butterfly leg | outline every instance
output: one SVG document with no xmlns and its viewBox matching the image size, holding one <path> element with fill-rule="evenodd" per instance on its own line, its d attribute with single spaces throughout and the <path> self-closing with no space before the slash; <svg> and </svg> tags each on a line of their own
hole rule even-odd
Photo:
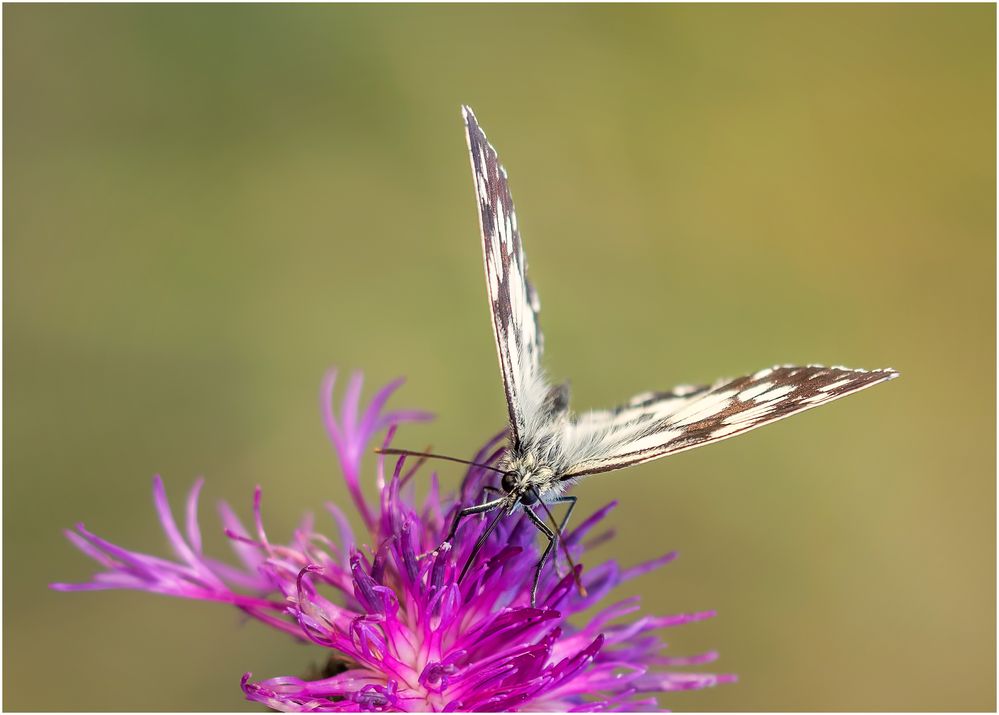
<svg viewBox="0 0 999 715">
<path fill-rule="evenodd" d="M 506 495 L 496 499 L 462 509 L 456 514 L 447 537 L 443 543 L 453 544 L 457 529 L 462 519 L 468 516 L 490 512 L 494 510 L 506 502 Z M 487 528 L 478 539 L 463 567 L 458 579 L 460 584 L 469 569 L 474 558 L 498 522 L 498 517 Z M 502 494 L 501 490 L 488 486 L 483 489 L 483 493 L 490 491 L 498 492 Z"/>
<path fill-rule="evenodd" d="M 494 510 L 506 501 L 506 497 L 501 497 L 475 506 L 464 508 L 457 513 L 453 521 L 448 535 L 444 542 L 452 543 L 460 522 L 464 518 L 476 514 L 485 513 Z"/>
<path fill-rule="evenodd" d="M 578 497 L 571 495 L 566 496 L 562 496 L 552 500 L 552 503 L 559 504 L 564 503 L 568 503 L 569 505 L 565 514 L 559 526 L 559 533 L 563 534 L 570 517 L 577 503 Z"/>
<path fill-rule="evenodd" d="M 560 538 L 564 535 L 565 529 L 572 513 L 576 505 L 578 498 L 572 495 L 566 495 L 555 499 L 550 503 L 557 504 L 568 503 L 567 510 L 558 526 L 558 534 Z M 567 548 L 563 543 L 563 549 Z M 557 552 L 555 558 L 557 563 Z M 566 554 L 568 558 L 568 550 Z"/>
<path fill-rule="evenodd" d="M 547 545 L 542 554 L 536 567 L 531 590 L 531 606 L 535 608 L 537 591 L 542 571 L 551 553 L 558 543 L 558 534 L 549 527 L 529 508 L 524 511 L 534 524 L 549 540 Z"/>
<path fill-rule="evenodd" d="M 469 554 L 458 577 L 458 583 L 461 583 L 469 570 L 476 556 L 490 535 L 504 515 L 501 510 L 493 519 L 477 540 Z"/>
</svg>

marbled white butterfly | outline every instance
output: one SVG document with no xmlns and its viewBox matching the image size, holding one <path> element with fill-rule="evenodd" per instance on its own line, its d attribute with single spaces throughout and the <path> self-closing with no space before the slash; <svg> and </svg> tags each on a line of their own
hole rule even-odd
<svg viewBox="0 0 999 715">
<path fill-rule="evenodd" d="M 813 365 L 771 367 L 743 377 L 719 380 L 712 385 L 679 387 L 669 391 L 642 393 L 618 408 L 575 414 L 569 410 L 568 385 L 551 385 L 540 364 L 544 341 L 538 324 L 539 299 L 526 274 L 527 263 L 506 172 L 467 105 L 463 111 L 479 215 L 488 295 L 509 414 L 509 447 L 495 470 L 503 474 L 498 497 L 458 512 L 447 541 L 451 541 L 464 516 L 500 511 L 480 540 L 480 546 L 500 517 L 520 509 L 549 540 L 535 571 L 532 593 L 532 605 L 542 569 L 555 547 L 577 499 L 563 491 L 582 477 L 630 466 L 723 440 L 899 376 L 892 368 L 869 371 Z M 565 503 L 569 506 L 560 524 L 547 525 L 533 510 L 539 503 L 550 518 L 546 504 Z M 439 456 L 402 450 L 383 450 L 387 453 Z M 462 577 L 472 562 L 476 549 L 466 561 Z"/>
</svg>

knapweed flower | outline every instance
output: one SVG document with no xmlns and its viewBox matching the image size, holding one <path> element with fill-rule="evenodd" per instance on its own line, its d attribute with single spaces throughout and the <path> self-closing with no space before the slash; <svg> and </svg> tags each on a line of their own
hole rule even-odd
<svg viewBox="0 0 999 715">
<path fill-rule="evenodd" d="M 712 611 L 627 619 L 639 609 L 637 597 L 602 605 L 588 619 L 579 615 L 603 603 L 615 586 L 669 562 L 675 554 L 625 569 L 612 560 L 592 568 L 568 570 L 564 552 L 544 570 L 535 607 L 530 604 L 530 584 L 540 552 L 535 528 L 520 513 L 501 520 L 460 582 L 459 569 L 486 527 L 487 519 L 468 518 L 450 544 L 441 544 L 456 511 L 481 499 L 484 486 L 495 486 L 496 473 L 474 465 L 468 469 L 457 494 L 442 499 L 435 474 L 430 476 L 429 495 L 417 505 L 413 489 L 426 465 L 401 458 L 391 463 L 380 456 L 374 475 L 380 498 L 375 506 L 361 493 L 361 457 L 390 441 L 397 426 L 429 417 L 416 411 L 388 411 L 384 408 L 398 381 L 384 388 L 361 410 L 361 376 L 352 377 L 337 415 L 332 404 L 336 372 L 326 377 L 322 391 L 323 416 L 350 493 L 364 525 L 365 536 L 356 540 L 345 514 L 334 504 L 325 505 L 339 534 L 334 540 L 315 530 L 312 518 L 306 516 L 288 544 L 271 542 L 263 528 L 260 488 L 253 495 L 253 528 L 248 530 L 225 502 L 220 505 L 221 521 L 240 565 L 236 567 L 203 554 L 198 515 L 199 480 L 188 495 L 183 530 L 172 515 L 160 477 L 153 480 L 155 506 L 175 561 L 137 553 L 107 542 L 80 525 L 66 534 L 73 544 L 104 567 L 88 584 L 52 584 L 63 591 L 124 588 L 232 604 L 257 620 L 324 649 L 325 670 L 312 680 L 286 675 L 256 682 L 248 672 L 241 680 L 245 697 L 279 711 L 578 711 L 657 710 L 657 693 L 710 686 L 735 679 L 731 676 L 694 673 L 676 667 L 705 664 L 717 657 L 711 652 L 687 658 L 665 656 L 658 630 L 711 617 Z M 564 544 L 576 563 L 592 545 L 611 539 L 611 532 L 592 534 L 614 503 L 600 509 L 565 535 Z M 471 461 L 490 466 L 502 456 L 501 435 L 484 446 Z"/>
</svg>

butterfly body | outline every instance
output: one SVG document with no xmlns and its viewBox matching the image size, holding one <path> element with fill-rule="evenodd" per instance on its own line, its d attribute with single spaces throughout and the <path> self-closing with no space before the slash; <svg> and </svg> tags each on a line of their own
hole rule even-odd
<svg viewBox="0 0 999 715">
<path fill-rule="evenodd" d="M 533 604 L 541 571 L 567 522 L 577 497 L 564 495 L 566 488 L 581 478 L 630 466 L 719 441 L 899 376 L 891 369 L 869 371 L 816 365 L 770 367 L 740 378 L 720 380 L 711 385 L 677 387 L 669 391 L 641 393 L 617 408 L 573 414 L 570 410 L 568 385 L 552 386 L 540 365 L 544 342 L 538 323 L 540 305 L 537 294 L 527 277 L 527 262 L 506 173 L 469 107 L 463 107 L 482 241 L 487 290 L 509 417 L 509 445 L 495 470 L 502 473 L 501 489 L 486 487 L 501 496 L 459 511 L 447 540 L 451 542 L 462 519 L 477 513 L 500 512 L 480 537 L 462 572 L 462 576 L 501 516 L 521 510 L 549 540 L 537 567 L 531 598 Z M 555 524 L 549 504 L 569 504 L 560 524 Z M 552 519 L 553 530 L 533 510 L 538 506 Z"/>
</svg>

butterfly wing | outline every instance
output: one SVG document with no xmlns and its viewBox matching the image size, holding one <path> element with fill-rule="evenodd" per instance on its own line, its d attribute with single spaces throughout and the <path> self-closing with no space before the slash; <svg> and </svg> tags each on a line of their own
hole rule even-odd
<svg viewBox="0 0 999 715">
<path fill-rule="evenodd" d="M 520 443 L 535 426 L 536 420 L 550 411 L 545 405 L 555 404 L 540 367 L 543 339 L 538 322 L 539 300 L 527 277 L 527 264 L 507 177 L 496 153 L 479 126 L 471 108 L 462 107 L 478 206 L 487 286 L 499 360 L 503 377 L 511 427 L 515 445 Z"/>
<path fill-rule="evenodd" d="M 583 414 L 565 429 L 566 454 L 574 463 L 563 472 L 563 479 L 570 479 L 629 466 L 722 440 L 823 404 L 898 376 L 892 369 L 868 371 L 818 366 L 778 366 L 739 378 L 722 380 L 710 386 L 678 388 L 668 393 L 647 393 L 616 409 Z"/>
</svg>

